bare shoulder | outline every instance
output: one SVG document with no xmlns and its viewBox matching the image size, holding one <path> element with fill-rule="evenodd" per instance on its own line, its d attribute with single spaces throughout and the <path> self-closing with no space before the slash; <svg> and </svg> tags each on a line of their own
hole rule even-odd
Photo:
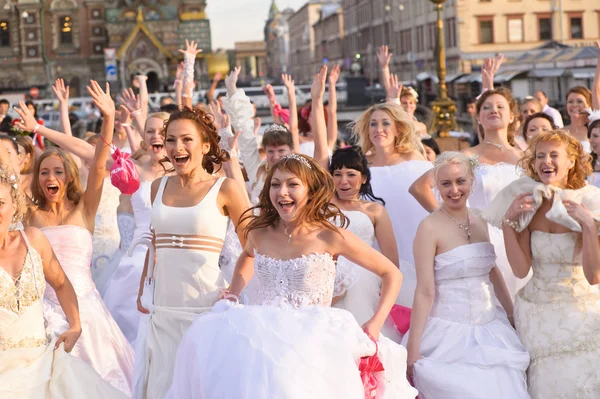
<svg viewBox="0 0 600 399">
<path fill-rule="evenodd" d="M 461 151 L 464 155 L 469 156 L 477 155 L 479 153 L 479 149 L 480 145 L 479 145 L 472 147 L 468 147 L 464 149 Z"/>
<path fill-rule="evenodd" d="M 162 177 L 154 180 L 151 185 L 151 202 L 154 203 L 154 201 L 158 192 L 161 182 L 163 178 Z"/>
<path fill-rule="evenodd" d="M 380 202 L 378 202 L 372 201 L 368 202 L 364 205 L 364 210 L 371 219 L 377 219 L 383 215 L 387 213 L 385 206 L 379 203 Z"/>
<path fill-rule="evenodd" d="M 48 239 L 40 229 L 35 227 L 26 227 L 23 231 L 31 247 L 35 248 L 39 252 L 44 251 L 48 247 L 49 243 Z"/>
</svg>

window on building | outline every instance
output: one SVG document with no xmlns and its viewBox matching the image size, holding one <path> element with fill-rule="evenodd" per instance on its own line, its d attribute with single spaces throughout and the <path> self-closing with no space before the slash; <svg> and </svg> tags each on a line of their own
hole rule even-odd
<svg viewBox="0 0 600 399">
<path fill-rule="evenodd" d="M 7 21 L 0 21 L 0 47 L 9 47 L 10 45 L 10 29 L 9 22 Z"/>
<path fill-rule="evenodd" d="M 93 36 L 101 36 L 103 35 L 103 31 L 102 27 L 98 26 L 97 26 L 92 29 Z"/>
<path fill-rule="evenodd" d="M 93 19 L 100 19 L 102 15 L 102 14 L 100 9 L 94 9 L 91 11 L 91 15 Z"/>
<path fill-rule="evenodd" d="M 509 16 L 508 19 L 508 42 L 523 42 L 524 38 L 523 31 L 523 16 Z"/>
<path fill-rule="evenodd" d="M 575 17 L 571 17 L 570 20 L 570 35 L 571 39 L 582 39 L 583 37 L 583 21 L 581 16 L 577 16 Z"/>
<path fill-rule="evenodd" d="M 416 51 L 418 52 L 422 52 L 425 50 L 424 41 L 424 26 L 420 26 L 416 28 Z"/>
<path fill-rule="evenodd" d="M 457 46 L 456 27 L 456 17 L 452 17 L 445 20 L 444 26 L 445 38 L 445 44 L 447 48 L 453 48 Z"/>
<path fill-rule="evenodd" d="M 428 33 L 429 41 L 428 39 L 429 48 L 430 50 L 435 48 L 436 44 L 437 38 L 436 24 L 432 22 L 428 24 Z"/>
<path fill-rule="evenodd" d="M 28 47 L 27 49 L 27 53 L 28 57 L 32 58 L 37 57 L 38 54 L 37 47 Z"/>
<path fill-rule="evenodd" d="M 60 40 L 60 44 L 72 44 L 73 42 L 72 24 L 72 20 L 70 16 L 64 16 L 59 18 Z"/>
<path fill-rule="evenodd" d="M 539 40 L 541 41 L 545 41 L 552 40 L 553 35 L 552 28 L 552 21 L 550 17 L 541 17 L 538 19 L 539 29 Z"/>
<path fill-rule="evenodd" d="M 27 15 L 24 19 L 25 23 L 28 24 L 35 24 L 36 20 L 35 15 L 31 14 L 27 14 Z"/>
<path fill-rule="evenodd" d="M 489 44 L 494 43 L 493 21 L 490 17 L 489 19 L 479 19 L 479 39 L 480 44 Z"/>
<path fill-rule="evenodd" d="M 93 50 L 94 54 L 99 55 L 103 54 L 103 48 L 102 44 L 98 43 L 94 45 Z"/>
</svg>

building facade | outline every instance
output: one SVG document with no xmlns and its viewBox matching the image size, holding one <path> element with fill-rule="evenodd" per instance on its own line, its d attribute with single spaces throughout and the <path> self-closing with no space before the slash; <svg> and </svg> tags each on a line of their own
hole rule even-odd
<svg viewBox="0 0 600 399">
<path fill-rule="evenodd" d="M 265 74 L 270 78 L 278 80 L 282 73 L 287 73 L 289 64 L 289 26 L 288 21 L 290 16 L 295 12 L 290 8 L 280 11 L 276 4 L 275 0 L 272 0 L 268 18 L 265 25 L 265 29 L 264 33 L 267 53 L 266 60 L 267 69 Z"/>
<path fill-rule="evenodd" d="M 88 95 L 84 90 L 89 78 L 103 82 L 108 78 L 105 69 L 105 49 L 113 49 L 118 67 L 118 79 L 114 84 L 115 88 L 130 84 L 130 78 L 137 74 L 148 75 L 148 83 L 150 91 L 162 91 L 170 84 L 181 56 L 177 50 L 185 47 L 185 39 L 195 40 L 206 55 L 197 63 L 197 75 L 201 80 L 207 69 L 204 58 L 211 53 L 210 22 L 205 16 L 205 0 L 24 0 L 0 0 L 0 90 L 26 91 L 33 87 L 39 87 L 41 97 L 51 97 L 50 86 L 57 77 L 62 77 L 71 88 L 71 97 Z"/>
<path fill-rule="evenodd" d="M 266 78 L 267 65 L 266 61 L 267 57 L 267 52 L 266 43 L 263 41 L 249 41 L 245 42 L 238 42 L 234 43 L 235 65 L 241 66 L 240 77 L 240 81 L 247 83 Z"/>
<path fill-rule="evenodd" d="M 344 51 L 344 25 L 343 10 L 341 4 L 335 4 L 331 5 L 323 5 L 321 9 L 319 19 L 313 26 L 315 37 L 315 70 L 324 63 L 333 65 L 337 64 L 341 66 L 346 58 Z"/>
<path fill-rule="evenodd" d="M 306 84 L 311 83 L 316 72 L 314 68 L 315 60 L 315 36 L 313 26 L 319 20 L 321 8 L 324 2 L 310 0 L 289 18 L 290 46 L 290 63 L 289 72 L 298 84 Z"/>
</svg>

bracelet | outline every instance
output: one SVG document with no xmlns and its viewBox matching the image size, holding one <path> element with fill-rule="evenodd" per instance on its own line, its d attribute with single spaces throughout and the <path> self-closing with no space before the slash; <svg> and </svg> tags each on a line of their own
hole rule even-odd
<svg viewBox="0 0 600 399">
<path fill-rule="evenodd" d="M 131 124 L 127 123 L 121 123 L 121 126 L 124 127 L 131 127 Z"/>
<path fill-rule="evenodd" d="M 239 303 L 239 296 L 234 294 L 228 293 L 225 297 L 224 299 L 230 300 L 234 300 L 232 301 Z"/>
<path fill-rule="evenodd" d="M 401 103 L 399 98 L 388 98 L 387 97 L 386 102 L 392 104 L 400 105 Z"/>
<path fill-rule="evenodd" d="M 142 111 L 141 107 L 140 109 L 136 110 L 130 113 L 132 114 L 129 115 L 134 116 L 141 113 Z"/>
<path fill-rule="evenodd" d="M 39 129 L 39 128 L 41 125 L 36 123 L 36 125 L 32 131 L 33 134 L 36 134 Z"/>
<path fill-rule="evenodd" d="M 192 98 L 192 96 L 188 94 L 182 94 L 181 97 L 184 98 Z"/>
<path fill-rule="evenodd" d="M 504 225 L 509 227 L 516 231 L 518 227 L 518 223 L 516 221 L 507 219 L 508 218 L 503 218 L 501 222 L 501 225 Z"/>
</svg>

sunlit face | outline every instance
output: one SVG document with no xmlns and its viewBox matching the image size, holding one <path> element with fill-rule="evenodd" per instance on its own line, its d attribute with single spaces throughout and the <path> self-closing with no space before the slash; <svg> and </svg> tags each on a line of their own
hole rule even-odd
<svg viewBox="0 0 600 399">
<path fill-rule="evenodd" d="M 469 115 L 472 116 L 476 114 L 476 104 L 474 103 L 471 103 L 467 104 L 466 110 Z"/>
<path fill-rule="evenodd" d="M 437 178 L 436 185 L 445 206 L 451 209 L 457 209 L 466 207 L 466 203 L 471 191 L 471 187 L 473 182 L 472 177 L 469 175 L 467 167 L 463 164 L 447 164 L 442 166 L 441 166 L 437 172 Z"/>
<path fill-rule="evenodd" d="M 567 99 L 567 111 L 571 119 L 576 118 L 587 118 L 587 114 L 585 111 L 586 108 L 589 108 L 589 104 L 588 104 L 586 99 L 583 95 L 576 93 L 570 93 Z"/>
<path fill-rule="evenodd" d="M 494 94 L 489 96 L 481 106 L 478 118 L 479 121 L 485 130 L 490 129 L 505 129 L 514 121 L 514 116 L 511 112 L 509 104 L 506 98 L 499 94 Z"/>
<path fill-rule="evenodd" d="M 553 129 L 551 124 L 548 120 L 544 118 L 536 117 L 530 121 L 527 127 L 527 131 L 524 133 L 529 141 L 541 133 L 546 131 L 550 131 Z"/>
<path fill-rule="evenodd" d="M 340 168 L 342 169 L 338 169 L 333 172 L 333 177 L 336 194 L 342 200 L 350 200 L 359 199 L 361 186 L 366 183 L 367 178 L 360 172 L 354 169 L 349 169 L 345 167 Z"/>
<path fill-rule="evenodd" d="M 412 116 L 413 116 L 416 110 L 417 106 L 415 99 L 411 96 L 402 96 L 400 100 L 402 106 L 404 110 Z"/>
<path fill-rule="evenodd" d="M 548 100 L 544 94 L 540 91 L 539 91 L 535 93 L 535 98 L 539 101 L 542 106 L 543 107 L 548 104 Z"/>
<path fill-rule="evenodd" d="M 536 158 L 535 161 L 535 170 L 542 183 L 562 188 L 566 188 L 569 170 L 574 167 L 574 161 L 568 155 L 566 144 L 552 141 L 538 143 L 535 149 Z"/>
<path fill-rule="evenodd" d="M 285 222 L 293 222 L 301 209 L 306 205 L 308 198 L 308 188 L 299 177 L 292 173 L 278 169 L 274 171 L 269 190 L 269 195 L 271 202 L 281 218 Z"/>
<path fill-rule="evenodd" d="M 7 184 L 0 184 L 0 231 L 5 232 L 9 231 L 10 226 L 14 215 L 16 210 L 11 194 L 11 187 Z"/>
<path fill-rule="evenodd" d="M 393 119 L 387 112 L 380 110 L 376 110 L 371 115 L 369 126 L 369 135 L 371 143 L 377 148 L 388 148 L 394 145 L 394 141 L 397 134 L 397 130 Z"/>
<path fill-rule="evenodd" d="M 11 166 L 15 171 L 20 170 L 20 161 L 19 154 L 15 151 L 13 143 L 8 139 L 2 139 L 0 140 L 2 144 L 6 149 L 7 153 L 8 153 L 11 164 Z"/>
<path fill-rule="evenodd" d="M 159 160 L 164 158 L 166 154 L 163 137 L 161 133 L 163 128 L 163 120 L 154 117 L 147 120 L 145 126 L 143 138 L 146 146 L 147 151 L 151 156 L 152 160 Z"/>
<path fill-rule="evenodd" d="M 279 146 L 266 146 L 265 149 L 267 161 L 270 166 L 272 166 L 283 157 L 292 153 L 291 148 L 287 145 L 283 145 Z"/>
<path fill-rule="evenodd" d="M 593 129 L 592 128 L 589 140 L 592 150 L 595 154 L 600 155 L 600 127 L 597 127 Z"/>
<path fill-rule="evenodd" d="M 426 157 L 430 162 L 434 162 L 437 158 L 437 155 L 434 150 L 430 147 L 426 145 L 423 145 L 423 146 L 425 150 Z"/>
<path fill-rule="evenodd" d="M 165 146 L 168 157 L 175 170 L 178 175 L 188 175 L 198 168 L 202 168 L 202 162 L 204 155 L 206 155 L 210 149 L 210 144 L 203 142 L 195 124 L 192 120 L 180 119 L 170 123 L 167 130 Z"/>
<path fill-rule="evenodd" d="M 523 123 L 529 116 L 530 116 L 536 113 L 537 113 L 541 112 L 541 108 L 536 103 L 532 101 L 528 101 L 520 106 L 521 115 Z"/>
<path fill-rule="evenodd" d="M 48 203 L 57 203 L 66 195 L 67 187 L 70 179 L 67 175 L 63 161 L 59 156 L 53 155 L 46 158 L 41 162 L 39 172 L 39 185 Z"/>
</svg>

